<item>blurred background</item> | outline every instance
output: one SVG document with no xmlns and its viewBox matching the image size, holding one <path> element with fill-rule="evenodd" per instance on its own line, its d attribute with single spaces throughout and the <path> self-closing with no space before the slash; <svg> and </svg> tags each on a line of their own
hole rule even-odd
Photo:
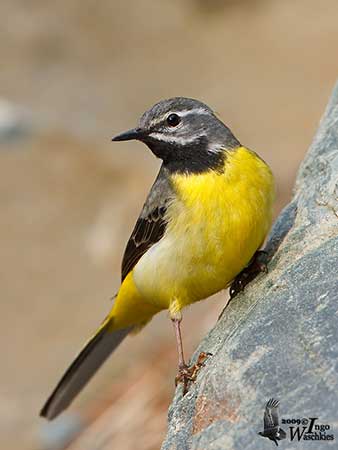
<svg viewBox="0 0 338 450">
<path fill-rule="evenodd" d="M 165 434 L 167 409 L 173 393 L 176 370 L 176 353 L 174 337 L 166 314 L 159 315 L 140 335 L 127 339 L 65 415 L 50 425 L 38 417 L 39 409 L 67 366 L 109 309 L 110 299 L 119 286 L 121 255 L 145 196 L 158 170 L 159 161 L 140 143 L 111 144 L 110 137 L 135 125 L 141 113 L 159 99 L 178 95 L 195 97 L 212 106 L 244 144 L 256 150 L 271 166 L 277 178 L 278 192 L 276 215 L 290 198 L 296 171 L 311 141 L 338 74 L 338 4 L 336 0 L 321 2 L 314 0 L 174 0 L 170 1 L 132 0 L 73 0 L 53 2 L 48 0 L 2 0 L 0 7 L 0 175 L 1 323 L 0 447 L 9 450 L 61 449 L 77 434 L 69 449 L 157 450 Z M 227 292 L 186 311 L 183 329 L 187 355 L 191 354 L 201 339 L 213 325 L 227 300 Z"/>
</svg>

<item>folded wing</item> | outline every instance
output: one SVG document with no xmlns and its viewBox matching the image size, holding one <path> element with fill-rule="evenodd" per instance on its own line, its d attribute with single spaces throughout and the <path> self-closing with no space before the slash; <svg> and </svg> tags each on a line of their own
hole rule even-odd
<svg viewBox="0 0 338 450">
<path fill-rule="evenodd" d="M 173 192 L 166 170 L 162 167 L 152 187 L 131 235 L 126 247 L 122 263 L 121 277 L 123 281 L 128 274 L 147 250 L 162 238 L 166 230 L 167 222 L 165 217 L 168 203 L 173 197 Z"/>
</svg>

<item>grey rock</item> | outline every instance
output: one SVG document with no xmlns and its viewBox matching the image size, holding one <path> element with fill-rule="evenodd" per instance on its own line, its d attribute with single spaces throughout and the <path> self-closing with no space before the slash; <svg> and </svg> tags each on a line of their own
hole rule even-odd
<svg viewBox="0 0 338 450">
<path fill-rule="evenodd" d="M 3 140 L 5 142 L 15 140 L 15 139 L 24 137 L 30 133 L 32 126 L 31 119 L 26 111 L 22 108 L 13 104 L 10 102 L 0 97 L 0 144 Z"/>
<path fill-rule="evenodd" d="M 65 449 L 85 428 L 85 423 L 83 419 L 76 414 L 66 413 L 52 422 L 44 422 L 40 428 L 39 439 L 41 443 L 41 448 L 45 450 L 56 450 Z"/>
<path fill-rule="evenodd" d="M 274 443 L 258 435 L 263 428 L 263 411 L 266 403 L 271 396 L 280 400 L 280 417 L 284 419 L 318 417 L 316 423 L 331 425 L 326 434 L 334 434 L 335 440 L 310 440 L 298 442 L 290 439 L 290 424 L 281 425 L 288 437 L 278 444 L 285 449 L 298 448 L 328 449 L 337 445 L 338 435 L 338 175 L 338 88 L 337 84 L 313 142 L 300 168 L 292 201 L 282 212 L 273 227 L 266 247 L 269 257 L 269 273 L 260 275 L 227 306 L 216 325 L 201 343 L 193 358 L 194 361 L 202 350 L 213 354 L 186 395 L 182 398 L 182 388 L 178 387 L 169 412 L 168 434 L 161 450 L 220 450 L 243 449 L 250 450 L 274 448 Z"/>
</svg>

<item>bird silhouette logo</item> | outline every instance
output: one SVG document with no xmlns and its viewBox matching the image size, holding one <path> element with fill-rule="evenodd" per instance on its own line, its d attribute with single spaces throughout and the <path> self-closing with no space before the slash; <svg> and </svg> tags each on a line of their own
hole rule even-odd
<svg viewBox="0 0 338 450">
<path fill-rule="evenodd" d="M 279 401 L 275 399 L 271 398 L 267 403 L 265 408 L 264 415 L 264 431 L 258 433 L 260 436 L 268 438 L 272 441 L 278 446 L 278 441 L 286 438 L 286 432 L 280 428 L 279 423 L 279 414 L 278 409 L 279 405 Z"/>
</svg>

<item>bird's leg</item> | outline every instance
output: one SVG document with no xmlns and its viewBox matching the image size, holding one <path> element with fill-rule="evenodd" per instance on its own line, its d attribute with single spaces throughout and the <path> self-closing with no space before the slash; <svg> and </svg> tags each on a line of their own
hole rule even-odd
<svg viewBox="0 0 338 450">
<path fill-rule="evenodd" d="M 179 370 L 187 367 L 185 361 L 184 356 L 183 345 L 180 326 L 182 319 L 181 315 L 178 316 L 171 319 L 174 327 L 176 339 L 178 354 L 178 364 Z"/>
<path fill-rule="evenodd" d="M 263 272 L 268 273 L 267 264 L 268 257 L 266 252 L 262 251 L 256 251 L 256 252 L 249 263 L 236 277 L 232 283 L 230 287 L 230 301 L 240 292 L 244 290 L 245 286 L 253 280 L 259 273 Z"/>
<path fill-rule="evenodd" d="M 178 352 L 178 373 L 175 379 L 175 385 L 177 386 L 178 383 L 183 383 L 183 396 L 187 393 L 190 383 L 195 381 L 198 373 L 200 369 L 204 366 L 205 360 L 212 354 L 210 353 L 201 352 L 196 363 L 189 367 L 186 363 L 184 357 L 183 346 L 180 326 L 182 319 L 181 315 L 177 315 L 171 318 L 174 327 L 175 333 Z"/>
</svg>

